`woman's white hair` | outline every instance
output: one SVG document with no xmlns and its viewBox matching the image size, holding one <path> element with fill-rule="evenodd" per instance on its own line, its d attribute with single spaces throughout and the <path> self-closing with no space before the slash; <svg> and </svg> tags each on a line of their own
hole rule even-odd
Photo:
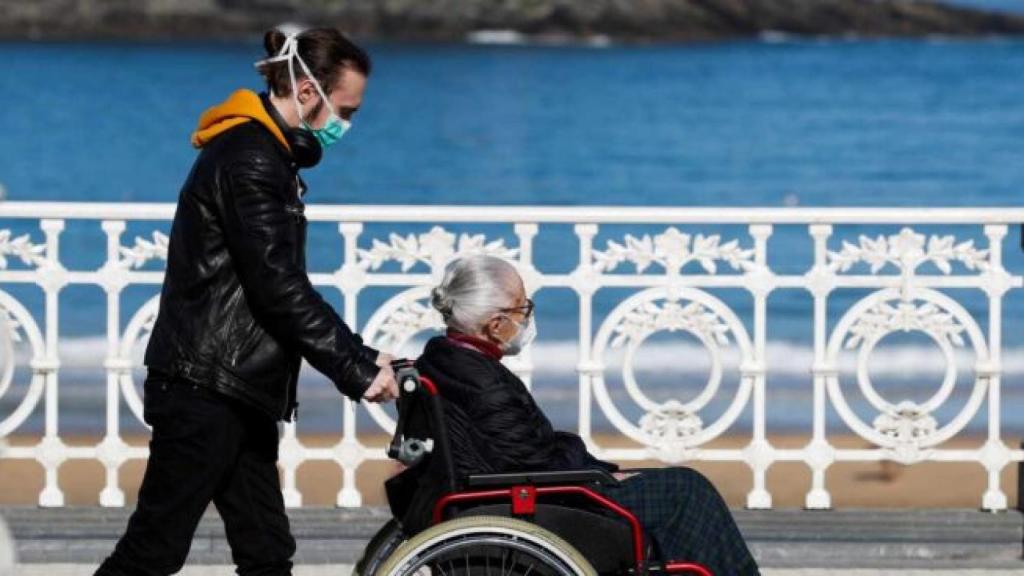
<svg viewBox="0 0 1024 576">
<path fill-rule="evenodd" d="M 448 264 L 442 282 L 431 292 L 431 305 L 440 312 L 447 327 L 465 333 L 473 334 L 497 311 L 514 305 L 514 300 L 521 279 L 515 267 L 504 259 L 486 255 L 473 255 L 457 259 Z"/>
</svg>

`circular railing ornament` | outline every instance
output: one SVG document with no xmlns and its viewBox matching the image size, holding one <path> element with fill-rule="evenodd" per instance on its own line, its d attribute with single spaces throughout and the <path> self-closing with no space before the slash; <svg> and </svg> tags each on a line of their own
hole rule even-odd
<svg viewBox="0 0 1024 576">
<path fill-rule="evenodd" d="M 122 336 L 118 353 L 121 364 L 118 381 L 121 393 L 130 410 L 140 423 L 146 425 L 144 418 L 144 403 L 135 384 L 132 369 L 135 348 L 143 342 L 148 341 L 159 312 L 160 295 L 153 297 L 137 310 L 128 323 Z"/>
<path fill-rule="evenodd" d="M 42 360 L 46 358 L 43 336 L 33 317 L 21 303 L 4 291 L 0 291 L 0 399 L 11 390 L 18 359 L 17 345 L 22 343 L 27 339 L 31 358 L 33 362 Z M 21 401 L 7 417 L 0 419 L 0 438 L 5 437 L 24 423 L 41 400 L 45 386 L 45 374 L 39 369 L 33 368 L 31 381 Z"/>
<path fill-rule="evenodd" d="M 718 436 L 734 423 L 751 395 L 754 377 L 742 373 L 736 394 L 724 412 L 715 421 L 705 424 L 699 414 L 717 394 L 723 379 L 723 353 L 734 341 L 740 352 L 741 366 L 754 365 L 754 349 L 743 324 L 731 309 L 720 300 L 701 290 L 685 287 L 675 287 L 672 291 L 659 287 L 642 291 L 620 303 L 604 321 L 598 331 L 592 350 L 592 357 L 598 366 L 604 366 L 607 351 L 618 348 L 625 348 L 622 371 L 623 384 L 630 398 L 646 412 L 636 424 L 628 420 L 617 407 L 608 390 L 603 371 L 596 372 L 592 378 L 594 396 L 603 413 L 618 430 L 646 447 L 653 457 L 675 464 L 690 459 L 695 448 Z M 665 402 L 655 402 L 644 393 L 636 380 L 633 367 L 637 351 L 648 338 L 660 332 L 684 332 L 693 336 L 705 346 L 711 358 L 711 370 L 704 388 L 689 402 L 672 399 Z"/>
<path fill-rule="evenodd" d="M 982 331 L 972 316 L 955 300 L 935 290 L 915 289 L 911 295 L 901 289 L 883 289 L 870 294 L 851 307 L 837 324 L 829 340 L 826 353 L 826 364 L 833 367 L 838 365 L 839 354 L 845 350 L 857 350 L 856 383 L 868 403 L 877 413 L 869 425 L 850 406 L 843 391 L 838 372 L 834 371 L 826 376 L 827 389 L 833 405 L 842 420 L 858 435 L 887 450 L 893 459 L 902 463 L 914 463 L 927 456 L 927 450 L 946 441 L 961 431 L 976 414 L 984 400 L 988 379 L 987 374 L 976 374 L 973 388 L 963 408 L 946 425 L 939 425 L 933 414 L 946 403 L 955 389 L 958 373 L 955 349 L 970 345 L 980 366 L 989 362 L 989 351 Z M 901 332 L 917 332 L 925 334 L 935 342 L 947 362 L 942 383 L 937 391 L 926 401 L 918 403 L 906 399 L 894 402 L 885 399 L 877 390 L 870 379 L 868 368 L 871 353 L 886 336 Z"/>
</svg>

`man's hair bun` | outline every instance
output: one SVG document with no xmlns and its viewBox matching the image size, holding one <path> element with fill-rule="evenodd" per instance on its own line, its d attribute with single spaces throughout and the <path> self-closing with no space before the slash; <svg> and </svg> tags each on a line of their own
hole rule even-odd
<svg viewBox="0 0 1024 576">
<path fill-rule="evenodd" d="M 286 41 L 287 37 L 281 30 L 275 28 L 266 32 L 264 39 L 264 45 L 268 57 L 277 56 Z"/>
</svg>

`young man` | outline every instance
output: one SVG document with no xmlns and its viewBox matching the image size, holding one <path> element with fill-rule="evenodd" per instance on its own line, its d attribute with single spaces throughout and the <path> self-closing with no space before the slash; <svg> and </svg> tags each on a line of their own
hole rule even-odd
<svg viewBox="0 0 1024 576">
<path fill-rule="evenodd" d="M 361 102 L 371 63 L 366 53 L 334 29 L 319 28 L 288 36 L 274 29 L 264 37 L 269 57 L 256 65 L 269 84 L 267 95 L 241 89 L 203 114 L 191 142 L 201 150 L 181 192 L 173 225 L 160 309 L 146 354 L 145 420 L 153 427 L 149 458 L 136 509 L 120 542 L 98 570 L 99 575 L 167 575 L 183 566 L 198 522 L 211 500 L 222 516 L 234 560 L 241 575 L 289 575 L 295 546 L 284 509 L 277 468 L 278 421 L 292 419 L 296 408 L 296 383 L 302 358 L 330 378 L 342 393 L 355 400 L 387 401 L 398 395 L 389 357 L 365 346 L 313 288 L 306 273 L 304 250 L 306 230 L 302 198 L 305 188 L 297 170 L 317 164 L 323 151 L 342 137 Z"/>
</svg>

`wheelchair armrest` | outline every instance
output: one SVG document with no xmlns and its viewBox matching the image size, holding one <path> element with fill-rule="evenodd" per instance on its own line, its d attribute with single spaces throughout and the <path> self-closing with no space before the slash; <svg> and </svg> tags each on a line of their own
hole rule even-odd
<svg viewBox="0 0 1024 576">
<path fill-rule="evenodd" d="M 583 469 L 579 470 L 553 471 L 524 472 L 468 475 L 466 479 L 466 486 L 470 488 L 504 486 L 511 486 L 520 484 L 541 485 L 564 484 L 583 484 L 616 485 L 620 482 L 609 473 L 603 470 L 595 469 Z"/>
</svg>

